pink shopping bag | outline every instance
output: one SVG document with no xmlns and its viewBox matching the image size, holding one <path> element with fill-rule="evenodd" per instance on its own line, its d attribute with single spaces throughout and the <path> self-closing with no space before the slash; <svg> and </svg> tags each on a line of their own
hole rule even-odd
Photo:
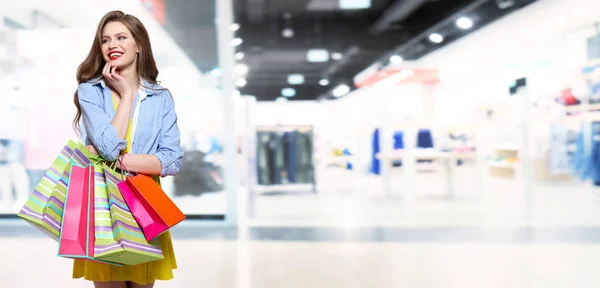
<svg viewBox="0 0 600 288">
<path fill-rule="evenodd" d="M 168 230 L 170 228 L 161 218 L 156 212 L 138 193 L 127 181 L 122 181 L 117 185 L 123 197 L 136 221 L 142 230 L 144 235 L 149 242 Z"/>
<path fill-rule="evenodd" d="M 70 258 L 93 258 L 94 254 L 94 241 L 95 243 L 94 228 L 94 166 L 90 165 L 83 167 L 77 165 L 72 162 L 69 185 L 67 191 L 62 227 L 59 240 L 59 249 L 58 256 Z"/>
</svg>

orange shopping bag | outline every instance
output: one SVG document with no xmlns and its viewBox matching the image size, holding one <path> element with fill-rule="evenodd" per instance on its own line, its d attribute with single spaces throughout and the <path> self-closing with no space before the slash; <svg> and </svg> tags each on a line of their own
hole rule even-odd
<svg viewBox="0 0 600 288">
<path fill-rule="evenodd" d="M 122 193 L 127 204 L 130 208 L 132 213 L 142 230 L 147 240 L 151 241 L 160 235 L 184 220 L 186 218 L 184 214 L 166 194 L 161 187 L 152 177 L 142 174 L 136 174 L 138 175 L 128 176 L 125 181 L 118 184 L 119 189 Z M 121 163 L 121 167 L 127 171 L 127 169 Z"/>
</svg>

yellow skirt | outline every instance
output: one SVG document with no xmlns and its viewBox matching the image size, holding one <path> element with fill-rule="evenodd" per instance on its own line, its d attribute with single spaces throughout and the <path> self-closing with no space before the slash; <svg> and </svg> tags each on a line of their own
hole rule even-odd
<svg viewBox="0 0 600 288">
<path fill-rule="evenodd" d="M 108 264 L 82 260 L 75 260 L 73 270 L 73 279 L 83 278 L 90 281 L 98 282 L 121 281 L 128 281 L 143 285 L 155 282 L 157 280 L 169 280 L 173 278 L 173 274 L 172 270 L 177 269 L 177 265 L 170 233 L 169 231 L 158 237 L 164 257 L 163 260 L 132 266 L 125 266 L 121 267 Z"/>
</svg>

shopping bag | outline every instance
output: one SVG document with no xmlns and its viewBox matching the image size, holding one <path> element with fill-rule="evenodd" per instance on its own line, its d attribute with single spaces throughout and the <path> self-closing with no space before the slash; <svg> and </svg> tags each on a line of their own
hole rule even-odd
<svg viewBox="0 0 600 288">
<path fill-rule="evenodd" d="M 23 207 L 18 214 L 18 216 L 42 231 L 53 239 L 59 241 L 60 225 L 62 218 L 63 201 L 57 201 L 56 197 L 51 198 L 54 189 L 58 186 L 66 191 L 66 187 L 68 180 L 68 176 L 64 174 L 67 169 L 72 155 L 77 145 L 74 141 L 69 140 L 47 170 L 39 183 L 35 188 Z"/>
<path fill-rule="evenodd" d="M 71 162 L 70 178 L 64 208 L 62 226 L 59 241 L 59 247 L 58 256 L 77 259 L 80 258 L 93 258 L 94 254 L 94 215 L 93 211 L 94 199 L 94 165 L 79 166 L 73 160 Z"/>
<path fill-rule="evenodd" d="M 92 163 L 90 159 L 91 155 L 83 144 L 78 143 L 74 149 L 66 169 L 61 176 L 60 180 L 54 188 L 50 196 L 49 201 L 45 203 L 43 210 L 43 215 L 48 215 L 57 223 L 62 223 L 63 219 L 63 212 L 65 203 L 72 165 L 75 164 L 81 167 L 86 167 Z M 59 238 L 61 230 L 60 227 L 53 226 L 48 228 L 51 233 Z"/>
<path fill-rule="evenodd" d="M 107 199 L 108 197 L 107 205 L 102 206 L 103 217 L 98 219 L 97 231 L 103 231 L 112 230 L 112 234 L 108 233 L 102 233 L 97 241 L 104 244 L 96 246 L 96 258 L 130 265 L 135 265 L 160 260 L 164 258 L 158 239 L 151 241 L 147 241 L 142 231 L 129 209 L 122 196 L 118 186 L 123 176 L 104 163 L 103 167 L 106 183 Z M 107 215 L 105 209 L 108 207 L 110 221 L 106 221 Z"/>
<path fill-rule="evenodd" d="M 151 241 L 185 219 L 185 215 L 180 210 L 166 194 L 155 180 L 149 176 L 141 174 L 126 177 L 126 181 L 119 182 L 118 187 L 137 222 L 141 228 L 147 240 Z M 122 165 L 125 170 L 128 169 Z"/>
</svg>

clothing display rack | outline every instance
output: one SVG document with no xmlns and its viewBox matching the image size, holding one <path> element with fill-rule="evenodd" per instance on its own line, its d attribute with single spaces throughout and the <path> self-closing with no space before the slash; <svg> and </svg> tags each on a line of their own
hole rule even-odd
<svg viewBox="0 0 600 288">
<path fill-rule="evenodd" d="M 256 173 L 258 190 L 262 192 L 284 192 L 290 190 L 296 191 L 309 189 L 316 194 L 316 187 L 313 146 L 313 126 L 307 125 L 277 125 L 273 126 L 258 126 L 255 128 L 256 134 Z"/>
</svg>

